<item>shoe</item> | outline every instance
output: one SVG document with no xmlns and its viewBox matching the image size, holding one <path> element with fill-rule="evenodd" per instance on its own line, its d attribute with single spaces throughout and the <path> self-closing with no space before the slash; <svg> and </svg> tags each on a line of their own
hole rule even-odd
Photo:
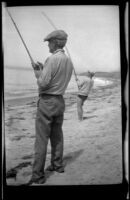
<svg viewBox="0 0 130 200">
<path fill-rule="evenodd" d="M 63 173 L 64 172 L 64 168 L 63 167 L 57 168 L 55 168 L 55 167 L 51 165 L 47 167 L 46 170 L 47 171 L 55 171 L 59 173 Z"/>
<path fill-rule="evenodd" d="M 45 177 L 37 180 L 35 180 L 31 179 L 26 185 L 30 186 L 33 185 L 37 185 L 44 184 L 46 180 Z"/>
<path fill-rule="evenodd" d="M 60 173 L 64 173 L 64 168 L 63 167 L 55 169 L 56 172 Z"/>
<path fill-rule="evenodd" d="M 46 170 L 47 171 L 54 171 L 54 167 L 51 165 L 47 167 Z"/>
</svg>

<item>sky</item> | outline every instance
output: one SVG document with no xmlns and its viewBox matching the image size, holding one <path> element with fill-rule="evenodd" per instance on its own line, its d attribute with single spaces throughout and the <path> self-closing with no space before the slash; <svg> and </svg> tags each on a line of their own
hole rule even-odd
<svg viewBox="0 0 130 200">
<path fill-rule="evenodd" d="M 68 50 L 75 68 L 76 72 L 86 72 L 87 70 L 94 71 L 120 71 L 120 46 L 119 39 L 120 41 L 119 28 L 119 9 L 118 5 L 87 5 L 80 6 L 82 5 L 58 6 L 36 6 L 12 7 L 8 8 L 27 46 L 34 61 L 36 62 L 38 61 L 44 63 L 47 57 L 51 55 L 48 48 L 48 42 L 43 41 L 46 36 L 55 29 L 52 26 L 42 13 L 43 11 L 51 19 L 57 28 L 65 31 L 68 35 L 67 48 Z M 2 12 L 3 49 L 4 61 L 5 66 L 13 66 L 30 68 L 31 64 L 30 59 L 14 26 L 4 6 Z"/>
</svg>

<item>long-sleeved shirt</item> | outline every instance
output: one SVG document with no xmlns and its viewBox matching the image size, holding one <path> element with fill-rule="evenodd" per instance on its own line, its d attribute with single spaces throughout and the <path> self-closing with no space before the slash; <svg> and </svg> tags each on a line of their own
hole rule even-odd
<svg viewBox="0 0 130 200">
<path fill-rule="evenodd" d="M 94 84 L 94 80 L 90 78 L 85 77 L 83 80 L 78 81 L 79 87 L 80 87 L 78 93 L 78 95 L 88 96 L 88 95 L 90 92 Z"/>
<path fill-rule="evenodd" d="M 39 87 L 39 94 L 48 94 L 59 95 L 63 95 L 66 89 L 71 78 L 73 67 L 73 65 L 69 57 L 65 54 L 63 49 L 58 49 L 45 61 L 43 70 L 40 76 L 37 81 L 37 83 Z"/>
</svg>

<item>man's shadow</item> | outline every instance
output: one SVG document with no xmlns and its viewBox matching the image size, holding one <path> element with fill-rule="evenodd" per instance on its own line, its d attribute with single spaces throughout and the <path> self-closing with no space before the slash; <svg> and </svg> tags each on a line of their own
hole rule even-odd
<svg viewBox="0 0 130 200">
<path fill-rule="evenodd" d="M 63 161 L 64 169 L 66 165 L 70 164 L 76 160 L 83 152 L 83 149 L 80 149 L 80 150 L 73 152 L 71 152 L 64 156 Z M 48 178 L 53 175 L 55 171 L 49 171 L 45 170 L 45 174 L 46 178 Z"/>
</svg>

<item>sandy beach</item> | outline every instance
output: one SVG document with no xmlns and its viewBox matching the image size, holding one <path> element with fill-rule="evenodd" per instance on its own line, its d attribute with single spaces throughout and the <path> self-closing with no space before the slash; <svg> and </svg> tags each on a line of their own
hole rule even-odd
<svg viewBox="0 0 130 200">
<path fill-rule="evenodd" d="M 63 125 L 64 141 L 64 156 L 65 172 L 61 174 L 54 172 L 49 173 L 45 172 L 47 179 L 45 185 L 82 185 L 105 184 L 114 184 L 122 182 L 122 138 L 121 115 L 121 87 L 119 79 L 113 79 L 113 84 L 103 86 L 93 90 L 84 105 L 84 120 L 81 122 L 78 121 L 77 112 L 76 97 L 76 93 L 68 93 L 64 95 L 66 106 Z M 19 185 L 27 183 L 31 177 L 32 165 L 34 157 L 35 126 L 35 121 L 37 105 L 37 97 L 30 97 L 26 98 L 16 99 L 5 101 L 5 138 L 6 160 L 6 180 L 8 185 Z M 48 151 L 46 161 L 46 168 L 50 163 L 51 149 L 49 142 L 48 147 Z"/>
</svg>

